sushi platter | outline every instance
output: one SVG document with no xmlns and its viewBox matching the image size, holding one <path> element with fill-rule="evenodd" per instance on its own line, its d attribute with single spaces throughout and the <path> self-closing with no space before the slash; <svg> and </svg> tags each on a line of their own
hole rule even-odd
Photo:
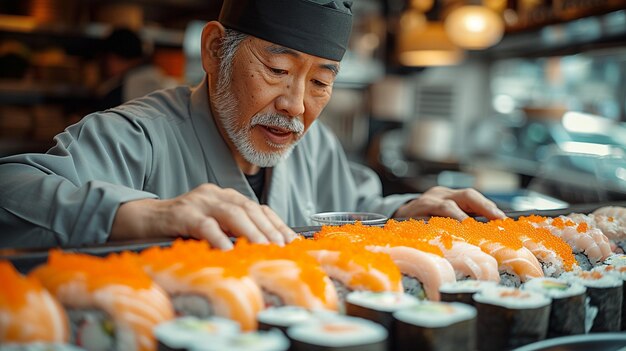
<svg viewBox="0 0 626 351">
<path fill-rule="evenodd" d="M 469 218 L 461 222 L 450 218 L 392 219 L 378 226 L 355 223 L 294 228 L 302 237 L 284 246 L 254 244 L 240 238 L 229 252 L 213 249 L 207 242 L 192 240 L 152 240 L 45 250 L 0 250 L 0 350 L 141 350 L 231 350 L 288 351 L 340 350 L 344 351 L 465 350 L 491 351 L 626 350 L 626 290 L 626 202 L 569 207 L 563 210 L 507 213 L 508 219 L 487 221 L 483 218 Z M 45 342 L 25 348 L 28 342 Z"/>
</svg>

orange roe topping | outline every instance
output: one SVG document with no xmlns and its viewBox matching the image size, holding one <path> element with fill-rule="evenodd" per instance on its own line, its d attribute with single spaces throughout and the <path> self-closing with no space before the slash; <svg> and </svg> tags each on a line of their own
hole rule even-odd
<svg viewBox="0 0 626 351">
<path fill-rule="evenodd" d="M 613 222 L 614 221 L 614 217 L 610 216 L 606 219 L 610 222 Z"/>
<path fill-rule="evenodd" d="M 135 255 L 128 252 L 110 255 L 104 258 L 82 254 L 66 253 L 59 250 L 51 250 L 49 254 L 48 263 L 34 270 L 31 274 L 40 280 L 45 287 L 54 292 L 62 285 L 75 281 L 83 281 L 88 291 L 94 291 L 110 285 L 124 285 L 136 289 L 149 289 L 152 285 L 152 280 L 142 269 L 138 263 Z"/>
<path fill-rule="evenodd" d="M 0 261 L 0 282 L 2 282 L 2 289 L 0 289 L 0 311 L 3 310 L 19 311 L 26 303 L 26 297 L 28 293 L 32 291 L 37 292 L 42 291 L 42 286 L 34 277 L 24 277 L 16 271 L 12 264 L 6 261 Z"/>
<path fill-rule="evenodd" d="M 561 238 L 551 234 L 549 230 L 545 228 L 535 228 L 530 222 L 522 221 L 515 221 L 511 219 L 492 221 L 492 223 L 503 228 L 508 235 L 516 237 L 520 239 L 525 247 L 531 249 L 531 243 L 537 244 L 555 253 L 562 261 L 566 271 L 571 271 L 575 265 L 577 265 L 575 257 L 572 252 L 572 248 Z M 537 258 L 541 260 L 543 258 L 533 252 Z M 543 251 L 541 247 L 539 249 Z"/>
<path fill-rule="evenodd" d="M 565 228 L 565 224 L 561 218 L 557 217 L 558 218 L 554 218 L 551 224 L 551 225 L 560 229 L 564 229 Z"/>
<path fill-rule="evenodd" d="M 532 215 L 528 216 L 524 216 L 519 218 L 519 220 L 534 223 L 540 223 L 545 222 L 548 218 L 544 216 Z"/>
<path fill-rule="evenodd" d="M 207 242 L 203 240 L 192 240 L 176 239 L 170 248 L 153 247 L 142 252 L 139 256 L 142 263 L 147 266 L 156 273 L 160 271 L 167 270 L 178 267 L 171 272 L 181 278 L 204 269 L 213 267 L 219 269 L 223 277 L 240 277 L 248 275 L 248 265 L 224 251 L 218 250 L 212 250 Z"/>
<path fill-rule="evenodd" d="M 577 232 L 581 233 L 585 233 L 589 230 L 588 225 L 586 222 L 581 222 L 577 227 Z"/>
<path fill-rule="evenodd" d="M 313 295 L 318 297 L 321 301 L 326 302 L 326 274 L 315 259 L 300 248 L 289 245 L 282 247 L 275 244 L 257 244 L 249 243 L 245 238 L 241 238 L 236 242 L 234 250 L 224 252 L 232 256 L 231 260 L 239 260 L 249 265 L 262 260 L 286 260 L 293 261 L 300 269 L 300 273 L 299 278 L 309 286 Z"/>
<path fill-rule="evenodd" d="M 351 286 L 357 286 L 366 287 L 368 290 L 378 292 L 385 290 L 378 278 L 372 278 L 370 271 L 374 269 L 385 274 L 392 286 L 398 286 L 401 280 L 401 275 L 398 268 L 388 254 L 382 253 L 377 253 L 367 250 L 361 245 L 350 245 L 343 240 L 326 239 L 315 240 L 296 240 L 289 244 L 290 247 L 296 247 L 305 251 L 327 250 L 339 253 L 338 259 L 334 264 L 339 268 L 347 272 L 354 271 L 353 267 L 356 265 L 363 267 L 363 271 L 360 271 L 352 276 L 350 283 Z"/>
<path fill-rule="evenodd" d="M 365 226 L 359 223 L 354 224 L 349 224 L 337 227 L 324 226 L 321 231 L 315 234 L 315 239 L 326 238 L 336 238 L 343 237 L 347 240 L 356 243 L 367 246 L 388 246 L 392 247 L 401 246 L 406 246 L 442 257 L 444 256 L 440 248 L 427 242 L 408 235 L 401 235 L 379 227 Z"/>
</svg>

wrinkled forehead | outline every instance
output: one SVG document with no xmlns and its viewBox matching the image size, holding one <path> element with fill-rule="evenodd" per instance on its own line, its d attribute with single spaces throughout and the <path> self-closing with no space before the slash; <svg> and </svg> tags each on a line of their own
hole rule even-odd
<svg viewBox="0 0 626 351">
<path fill-rule="evenodd" d="M 272 43 L 262 39 L 251 36 L 250 37 L 255 47 L 269 57 L 275 56 L 285 56 L 297 60 L 306 60 L 313 63 L 315 67 L 323 69 L 336 76 L 339 72 L 340 63 L 337 61 L 316 56 L 274 43 Z"/>
<path fill-rule="evenodd" d="M 347 49 L 352 23 L 351 1 L 326 0 L 224 0 L 219 20 L 225 27 L 233 29 L 295 51 L 339 62 Z"/>
</svg>

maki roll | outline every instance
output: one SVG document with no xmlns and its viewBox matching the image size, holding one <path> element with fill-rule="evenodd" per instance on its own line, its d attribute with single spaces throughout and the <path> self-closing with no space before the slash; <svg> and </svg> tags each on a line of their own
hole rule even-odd
<svg viewBox="0 0 626 351">
<path fill-rule="evenodd" d="M 608 265 L 603 266 L 599 266 L 593 269 L 602 272 L 606 274 L 612 275 L 622 280 L 623 283 L 622 288 L 622 295 L 623 297 L 622 302 L 621 325 L 621 329 L 622 331 L 626 330 L 626 285 L 626 269 L 626 265 L 622 266 Z"/>
<path fill-rule="evenodd" d="M 171 320 L 160 324 L 154 328 L 154 335 L 158 343 L 158 351 L 185 351 L 190 350 L 195 343 L 210 344 L 228 336 L 238 335 L 240 332 L 240 326 L 235 322 L 224 318 L 216 317 L 201 319 L 191 316 L 187 316 Z"/>
<path fill-rule="evenodd" d="M 476 345 L 476 308 L 462 303 L 430 302 L 425 302 L 398 311 L 392 314 L 396 321 L 394 350 L 410 350 L 419 345 L 419 349 L 425 351 L 441 351 L 474 350 Z"/>
<path fill-rule="evenodd" d="M 280 307 L 271 307 L 261 311 L 257 314 L 257 318 L 259 330 L 270 330 L 276 328 L 286 333 L 287 329 L 294 325 L 315 319 L 315 313 L 303 308 L 295 306 L 282 306 Z"/>
<path fill-rule="evenodd" d="M 343 351 L 385 351 L 387 346 L 387 340 L 388 334 L 384 327 L 376 323 L 364 319 L 337 315 L 326 318 L 320 318 L 309 322 L 298 324 L 289 328 L 287 334 L 291 342 L 291 351 L 322 351 L 326 350 Z"/>
<path fill-rule="evenodd" d="M 53 249 L 49 255 L 48 263 L 35 269 L 30 274 L 38 279 L 61 303 L 65 307 L 69 317 L 74 343 L 89 350 L 148 351 L 155 349 L 156 345 L 152 330 L 157 325 L 174 317 L 173 307 L 165 292 L 153 282 L 137 263 L 136 257 L 128 253 L 113 255 L 103 258 L 78 254 L 64 253 Z"/>
<path fill-rule="evenodd" d="M 249 332 L 241 334 L 223 337 L 212 342 L 196 342 L 191 349 L 193 351 L 278 351 L 288 351 L 290 344 L 288 339 L 284 334 L 277 330 L 265 331 Z"/>
<path fill-rule="evenodd" d="M 614 276 L 597 271 L 583 271 L 563 274 L 562 278 L 566 279 L 571 282 L 579 283 L 587 288 L 587 295 L 590 299 L 590 305 L 596 307 L 598 311 L 591 328 L 591 332 L 604 332 L 619 331 L 621 327 L 621 319 L 623 299 L 623 283 L 621 279 Z"/>
<path fill-rule="evenodd" d="M 548 329 L 548 337 L 555 337 L 585 333 L 585 312 L 586 288 L 578 283 L 570 283 L 563 279 L 549 278 L 538 278 L 529 281 L 522 286 L 522 290 L 536 291 L 552 299 L 550 318 Z"/>
<path fill-rule="evenodd" d="M 384 292 L 380 293 L 366 292 L 351 292 L 346 299 L 346 314 L 350 316 L 362 318 L 375 322 L 386 328 L 389 334 L 389 348 L 392 349 L 395 342 L 393 341 L 394 331 L 394 323 L 393 312 L 404 309 L 419 303 L 418 299 L 410 295 L 402 293 Z"/>
<path fill-rule="evenodd" d="M 523 291 L 516 288 L 498 286 L 491 288 L 487 288 L 474 295 L 475 306 L 477 310 L 477 348 L 481 351 L 501 350 L 513 348 L 541 340 L 546 338 L 549 323 L 551 299 L 539 293 L 530 291 Z"/>
<path fill-rule="evenodd" d="M 479 292 L 488 287 L 493 287 L 498 285 L 492 281 L 482 281 L 470 279 L 444 284 L 440 287 L 441 301 L 446 302 L 457 302 L 474 305 L 473 295 L 478 292 Z"/>
<path fill-rule="evenodd" d="M 257 330 L 256 315 L 264 306 L 261 291 L 255 283 L 248 275 L 248 266 L 243 262 L 220 250 L 211 250 L 206 241 L 187 240 L 177 239 L 170 248 L 153 247 L 142 252 L 139 257 L 145 271 L 169 294 L 176 312 L 180 316 L 190 315 L 201 318 L 206 318 L 214 315 L 234 320 L 239 323 L 244 331 Z"/>
<path fill-rule="evenodd" d="M 2 285 L 0 292 L 0 344 L 10 343 L 47 342 L 69 342 L 70 332 L 67 315 L 59 303 L 48 291 L 44 289 L 39 281 L 32 277 L 25 277 L 18 273 L 10 262 L 0 261 L 0 281 Z"/>
</svg>

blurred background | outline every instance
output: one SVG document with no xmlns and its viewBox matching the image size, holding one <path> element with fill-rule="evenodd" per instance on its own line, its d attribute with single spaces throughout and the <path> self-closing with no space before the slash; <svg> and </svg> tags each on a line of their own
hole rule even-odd
<svg viewBox="0 0 626 351">
<path fill-rule="evenodd" d="M 372 167 L 382 178 L 385 193 L 421 192 L 435 185 L 478 188 L 507 210 L 554 209 L 574 204 L 626 200 L 626 0 L 356 0 L 353 6 L 355 17 L 350 47 L 343 61 L 331 101 L 320 119 L 335 131 L 352 160 Z M 51 146 L 53 136 L 91 112 L 102 110 L 154 90 L 177 85 L 194 85 L 202 79 L 199 42 L 203 23 L 218 18 L 221 0 L 4 0 L 0 2 L 0 156 L 29 152 L 43 152 Z"/>
</svg>

